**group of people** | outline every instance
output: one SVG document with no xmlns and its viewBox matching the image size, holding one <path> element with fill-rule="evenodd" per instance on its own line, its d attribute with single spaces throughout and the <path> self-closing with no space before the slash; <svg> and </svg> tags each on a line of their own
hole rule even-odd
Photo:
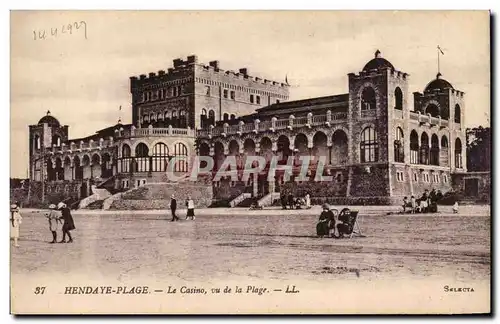
<svg viewBox="0 0 500 324">
<path fill-rule="evenodd" d="M 287 195 L 286 192 L 282 192 L 280 196 L 280 200 L 282 208 L 283 209 L 300 209 L 304 208 L 308 209 L 311 208 L 311 199 L 309 193 L 305 193 L 307 194 L 302 198 L 303 197 L 294 197 L 294 196 L 290 191 Z"/>
<path fill-rule="evenodd" d="M 186 220 L 191 219 L 191 220 L 195 220 L 195 215 L 194 211 L 195 207 L 194 201 L 191 197 L 189 195 L 185 203 L 185 204 L 187 208 Z M 181 219 L 176 215 L 177 205 L 177 199 L 176 199 L 174 194 L 171 195 L 170 205 L 170 209 L 172 217 L 171 221 L 178 221 Z"/>
<path fill-rule="evenodd" d="M 48 243 L 73 243 L 73 238 L 70 232 L 75 229 L 75 224 L 69 207 L 65 203 L 61 202 L 57 206 L 54 204 L 49 205 L 49 212 L 45 216 L 47 219 L 52 236 L 52 240 Z M 10 206 L 10 237 L 13 239 L 15 247 L 19 247 L 18 241 L 20 236 L 20 226 L 22 223 L 22 217 L 20 211 L 20 207 L 18 201 Z M 61 241 L 57 242 L 57 233 L 60 228 L 63 236 Z M 68 237 L 68 241 L 66 241 L 66 236 Z"/>
<path fill-rule="evenodd" d="M 73 238 L 70 232 L 76 228 L 70 209 L 65 203 L 61 202 L 57 205 L 53 204 L 49 205 L 49 212 L 46 216 L 48 220 L 49 224 L 49 228 L 52 234 L 52 240 L 50 243 L 73 243 Z M 61 241 L 57 242 L 57 232 L 61 227 L 63 237 Z M 68 237 L 68 241 L 66 241 L 66 236 Z"/>
<path fill-rule="evenodd" d="M 412 213 L 436 213 L 438 210 L 438 204 L 437 206 L 438 201 L 442 199 L 443 195 L 440 190 L 435 191 L 434 187 L 430 192 L 427 188 L 419 199 L 412 195 L 409 201 L 407 195 L 403 199 L 403 213 L 409 212 Z"/>
<path fill-rule="evenodd" d="M 336 220 L 336 213 L 334 213 L 332 207 L 327 204 L 322 204 L 322 211 L 319 218 L 319 221 L 316 226 L 317 234 L 320 238 L 327 237 L 337 238 L 341 238 L 348 234 L 352 233 L 354 225 L 353 220 L 355 220 L 350 218 L 350 213 L 340 213 Z M 334 233 L 336 228 L 338 234 Z"/>
</svg>

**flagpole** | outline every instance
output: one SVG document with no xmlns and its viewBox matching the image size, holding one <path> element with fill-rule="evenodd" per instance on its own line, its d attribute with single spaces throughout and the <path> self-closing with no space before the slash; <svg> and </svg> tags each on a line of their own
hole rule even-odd
<svg viewBox="0 0 500 324">
<path fill-rule="evenodd" d="M 438 64 L 438 74 L 440 74 L 440 57 L 439 53 L 440 55 L 439 51 L 440 53 L 439 44 L 437 47 Z"/>
</svg>

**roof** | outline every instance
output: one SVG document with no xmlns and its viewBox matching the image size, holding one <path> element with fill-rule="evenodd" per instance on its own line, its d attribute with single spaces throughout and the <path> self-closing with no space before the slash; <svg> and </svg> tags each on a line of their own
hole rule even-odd
<svg viewBox="0 0 500 324">
<path fill-rule="evenodd" d="M 54 117 L 50 115 L 50 111 L 47 111 L 47 114 L 40 119 L 38 123 L 38 125 L 46 124 L 50 124 L 48 125 L 51 126 L 59 127 L 60 125 L 59 121 Z"/>
<path fill-rule="evenodd" d="M 428 83 L 424 90 L 425 91 L 441 90 L 448 89 L 454 89 L 451 83 L 446 80 L 441 78 L 441 75 L 442 74 L 438 73 L 435 79 Z"/>
<path fill-rule="evenodd" d="M 319 109 L 326 109 L 328 108 L 336 110 L 346 110 L 348 107 L 349 98 L 349 94 L 341 94 L 339 95 L 335 95 L 313 98 L 291 101 L 273 104 L 256 110 L 258 115 L 280 114 L 297 112 L 304 111 L 309 111 Z"/>
<path fill-rule="evenodd" d="M 381 57 L 381 53 L 378 49 L 375 53 L 375 57 L 365 64 L 363 71 L 376 70 L 383 68 L 388 68 L 395 69 L 392 63 L 391 63 L 387 60 L 386 59 Z"/>
</svg>

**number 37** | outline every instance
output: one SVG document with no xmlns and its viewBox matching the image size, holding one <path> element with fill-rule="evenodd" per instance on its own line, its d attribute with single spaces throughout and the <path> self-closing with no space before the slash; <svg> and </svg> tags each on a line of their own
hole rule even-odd
<svg viewBox="0 0 500 324">
<path fill-rule="evenodd" d="M 34 294 L 38 295 L 39 294 L 44 294 L 45 290 L 46 287 L 36 287 L 34 291 Z"/>
</svg>

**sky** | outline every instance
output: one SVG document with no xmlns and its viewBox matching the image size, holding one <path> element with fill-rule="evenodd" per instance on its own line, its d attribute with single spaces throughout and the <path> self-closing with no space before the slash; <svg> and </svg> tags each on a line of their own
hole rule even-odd
<svg viewBox="0 0 500 324">
<path fill-rule="evenodd" d="M 10 85 L 11 151 L 11 177 L 26 177 L 28 166 L 28 126 L 36 123 L 49 110 L 63 125 L 69 125 L 70 139 L 91 135 L 97 130 L 115 124 L 120 117 L 125 124 L 131 121 L 131 97 L 129 91 L 129 77 L 167 69 L 172 66 L 172 60 L 196 54 L 200 63 L 219 59 L 222 70 L 232 70 L 247 67 L 251 75 L 283 82 L 286 75 L 291 85 L 290 100 L 344 93 L 348 91 L 348 73 L 358 73 L 378 49 L 399 70 L 409 74 L 408 104 L 412 106 L 413 91 L 422 92 L 426 84 L 436 77 L 437 69 L 437 44 L 445 51 L 440 60 L 440 72 L 457 89 L 465 92 L 465 122 L 467 127 L 480 125 L 490 126 L 490 50 L 489 13 L 485 11 L 374 11 L 370 12 L 310 11 L 206 11 L 202 12 L 160 11 L 12 11 L 11 16 L 11 79 Z M 73 26 L 71 33 L 65 26 L 69 24 Z M 45 31 L 45 39 L 38 38 Z"/>
</svg>

